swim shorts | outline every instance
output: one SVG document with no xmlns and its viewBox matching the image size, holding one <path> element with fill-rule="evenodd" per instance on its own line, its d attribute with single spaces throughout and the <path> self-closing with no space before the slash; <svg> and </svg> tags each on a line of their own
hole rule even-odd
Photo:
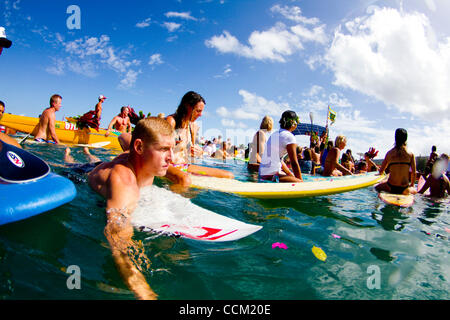
<svg viewBox="0 0 450 320">
<path fill-rule="evenodd" d="M 274 175 L 267 175 L 259 176 L 259 182 L 279 182 L 279 175 L 278 173 Z"/>
<path fill-rule="evenodd" d="M 396 194 L 403 194 L 403 191 L 407 189 L 409 186 L 404 187 L 402 186 L 397 186 L 391 185 L 388 181 L 387 183 L 391 190 L 391 193 Z"/>
<path fill-rule="evenodd" d="M 34 139 L 36 142 L 47 143 L 52 144 L 56 144 L 56 142 L 50 140 L 46 140 L 41 138 L 36 138 Z"/>
<path fill-rule="evenodd" d="M 99 162 L 86 163 L 80 164 L 82 163 L 70 163 L 66 164 L 66 166 L 76 173 L 82 174 L 86 174 L 92 171 L 94 168 L 104 162 L 100 161 L 97 161 Z"/>
</svg>

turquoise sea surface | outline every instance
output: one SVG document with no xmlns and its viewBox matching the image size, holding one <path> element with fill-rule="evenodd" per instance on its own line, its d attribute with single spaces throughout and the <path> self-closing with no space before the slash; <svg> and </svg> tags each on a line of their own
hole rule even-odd
<svg viewBox="0 0 450 320">
<path fill-rule="evenodd" d="M 273 300 L 334 299 L 450 299 L 450 292 L 450 233 L 449 201 L 435 202 L 422 196 L 416 196 L 415 204 L 409 208 L 401 208 L 383 204 L 372 187 L 345 193 L 318 197 L 283 200 L 258 200 L 212 191 L 191 189 L 183 195 L 199 206 L 244 222 L 261 225 L 263 229 L 247 237 L 234 242 L 210 243 L 164 236 L 154 236 L 136 230 L 134 239 L 140 241 L 150 262 L 139 265 L 153 290 L 164 300 L 205 299 L 233 299 L 238 300 L 267 299 Z M 38 144 L 27 144 L 23 147 L 48 161 L 53 171 L 71 179 L 76 185 L 78 194 L 72 202 L 51 211 L 23 221 L 0 226 L 0 299 L 134 299 L 134 295 L 126 287 L 116 268 L 103 231 L 105 224 L 105 201 L 88 187 L 85 176 L 73 172 L 63 166 L 64 147 Z M 248 176 L 245 162 L 230 159 L 225 163 L 204 162 L 208 166 L 214 166 L 232 171 L 237 176 Z M 68 289 L 69 266 L 78 266 L 81 276 L 80 289 Z M 104 161 L 115 155 L 108 149 L 94 149 L 90 151 Z M 312 251 L 314 246 L 322 249 L 328 255 L 325 262 L 316 258 Z M 78 162 L 86 162 L 81 148 L 72 148 L 72 154 Z M 170 182 L 158 178 L 154 183 L 168 189 Z M 277 242 L 285 244 L 287 249 L 271 246 Z"/>
</svg>

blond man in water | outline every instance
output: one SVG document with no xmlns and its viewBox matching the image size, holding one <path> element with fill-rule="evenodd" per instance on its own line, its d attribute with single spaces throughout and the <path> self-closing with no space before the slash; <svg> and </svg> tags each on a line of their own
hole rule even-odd
<svg viewBox="0 0 450 320">
<path fill-rule="evenodd" d="M 52 143 L 48 140 L 48 136 L 50 136 L 54 143 L 59 144 L 60 142 L 56 134 L 55 126 L 56 118 L 55 116 L 56 112 L 60 110 L 61 106 L 62 97 L 58 94 L 54 94 L 50 99 L 50 106 L 44 110 L 40 117 L 39 123 L 38 125 L 37 132 L 35 135 L 35 140 L 39 142 L 45 142 Z"/>
<path fill-rule="evenodd" d="M 100 164 L 91 171 L 88 176 L 88 181 L 91 188 L 107 199 L 106 210 L 107 221 L 105 229 L 105 235 L 110 245 L 115 262 L 126 284 L 135 294 L 138 299 L 155 299 L 158 297 L 150 287 L 142 273 L 137 269 L 128 253 L 137 248 L 136 243 L 132 240 L 133 230 L 131 223 L 131 216 L 137 205 L 140 195 L 140 189 L 152 184 L 155 176 L 165 176 L 171 160 L 172 152 L 175 142 L 173 129 L 165 119 L 150 117 L 139 121 L 132 135 L 129 151 L 120 155 L 110 162 Z"/>
</svg>

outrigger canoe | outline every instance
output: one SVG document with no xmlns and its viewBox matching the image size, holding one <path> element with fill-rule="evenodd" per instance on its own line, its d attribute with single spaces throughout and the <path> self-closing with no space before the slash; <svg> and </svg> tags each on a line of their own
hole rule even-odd
<svg viewBox="0 0 450 320">
<path fill-rule="evenodd" d="M 84 145 L 89 145 L 104 142 L 110 142 L 106 147 L 121 150 L 121 149 L 118 139 L 120 132 L 111 131 L 109 137 L 105 137 L 106 129 L 99 129 L 99 131 L 91 128 L 78 129 L 75 123 L 67 121 L 55 121 L 55 127 L 56 133 L 60 141 L 64 143 Z M 0 125 L 29 134 L 34 135 L 37 131 L 39 120 L 38 118 L 9 114 L 4 114 L 0 121 Z"/>
<path fill-rule="evenodd" d="M 278 199 L 308 197 L 326 195 L 347 192 L 371 186 L 386 178 L 384 175 L 380 175 L 376 172 L 340 177 L 333 177 L 309 176 L 300 183 L 270 183 L 248 182 L 241 181 L 234 179 L 217 178 L 204 176 L 191 175 L 191 187 L 241 195 L 247 197 L 265 199 Z"/>
</svg>

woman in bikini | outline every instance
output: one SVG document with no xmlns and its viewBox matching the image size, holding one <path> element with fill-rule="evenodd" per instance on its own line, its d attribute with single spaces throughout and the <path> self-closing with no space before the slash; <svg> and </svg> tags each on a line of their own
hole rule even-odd
<svg viewBox="0 0 450 320">
<path fill-rule="evenodd" d="M 205 105 L 205 101 L 201 95 L 192 91 L 188 91 L 183 97 L 175 113 L 165 118 L 175 130 L 175 146 L 173 150 L 172 164 L 167 171 L 166 177 L 175 183 L 184 186 L 189 186 L 191 182 L 188 173 L 198 174 L 223 178 L 234 178 L 234 175 L 230 172 L 223 170 L 190 164 L 190 158 L 196 155 L 202 155 L 203 151 L 199 146 L 195 145 L 195 140 L 198 128 L 194 122 L 202 115 Z"/>
<path fill-rule="evenodd" d="M 413 194 L 417 192 L 414 187 L 416 171 L 416 164 L 414 154 L 408 151 L 406 146 L 407 136 L 407 130 L 400 128 L 395 131 L 395 147 L 388 151 L 378 173 L 382 174 L 387 170 L 389 170 L 389 177 L 387 181 L 379 184 L 375 187 L 378 192 L 383 191 L 396 194 Z"/>
</svg>

